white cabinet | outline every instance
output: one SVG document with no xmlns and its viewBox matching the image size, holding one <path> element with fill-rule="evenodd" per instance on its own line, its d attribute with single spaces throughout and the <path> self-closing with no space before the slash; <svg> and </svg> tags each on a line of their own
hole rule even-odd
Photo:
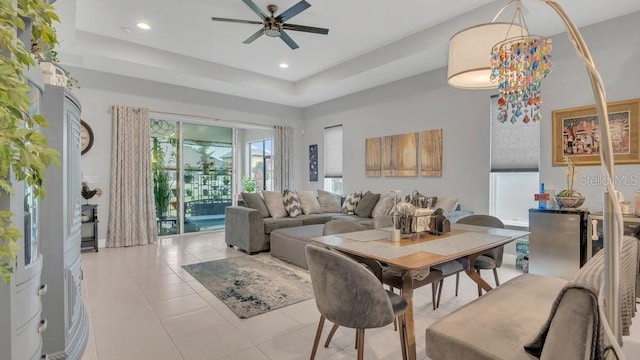
<svg viewBox="0 0 640 360">
<path fill-rule="evenodd" d="M 81 223 L 80 104 L 77 98 L 65 88 L 46 84 L 43 96 L 41 113 L 48 121 L 49 127 L 42 131 L 47 137 L 49 146 L 58 150 L 60 154 L 61 166 L 51 166 L 46 171 L 44 185 L 47 191 L 46 197 L 41 202 L 41 251 L 44 258 L 43 271 L 43 279 L 49 286 L 48 294 L 43 298 L 43 313 L 48 323 L 48 330 L 43 335 L 43 351 L 49 355 L 50 359 L 81 359 L 88 337 L 88 323 L 85 310 L 81 299 Z"/>
<path fill-rule="evenodd" d="M 14 194 L 10 196 L 0 192 L 0 210 L 10 210 L 14 215 L 13 225 L 22 231 L 23 236 L 19 241 L 20 248 L 13 266 L 14 270 L 10 283 L 6 284 L 0 279 L 0 322 L 0 360 L 40 359 L 41 355 L 42 339 L 41 334 L 46 328 L 46 322 L 42 317 L 42 296 L 46 291 L 47 286 L 41 282 L 43 259 L 40 254 L 39 243 L 38 201 L 24 182 L 13 181 Z M 29 113 L 34 114 L 38 112 L 42 89 L 41 76 L 38 71 L 31 71 L 27 74 L 31 88 L 32 107 Z"/>
</svg>

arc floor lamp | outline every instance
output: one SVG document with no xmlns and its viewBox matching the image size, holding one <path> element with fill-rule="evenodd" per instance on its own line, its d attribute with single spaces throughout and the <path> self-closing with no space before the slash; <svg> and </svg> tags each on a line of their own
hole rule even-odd
<svg viewBox="0 0 640 360">
<path fill-rule="evenodd" d="M 619 357 L 623 356 L 619 348 L 621 341 L 621 331 L 619 277 L 619 256 L 623 225 L 623 219 L 614 184 L 614 161 L 610 127 L 604 86 L 587 46 L 578 29 L 561 6 L 557 2 L 549 0 L 536 0 L 543 2 L 554 10 L 565 24 L 568 35 L 579 57 L 584 63 L 590 80 L 599 119 L 599 129 L 601 136 L 601 151 L 600 155 L 603 174 L 607 180 L 607 190 L 604 195 L 603 217 L 605 267 L 604 284 L 599 297 L 599 307 L 605 321 L 605 332 L 614 346 Z M 495 81 L 498 76 L 497 70 L 491 67 L 491 52 L 496 44 L 513 38 L 530 39 L 520 8 L 520 0 L 511 0 L 501 9 L 492 22 L 471 27 L 460 31 L 451 38 L 449 50 L 448 82 L 451 86 L 467 89 L 480 89 L 499 88 L 502 94 L 505 88 L 521 100 L 522 96 L 534 87 L 546 75 L 544 59 L 537 63 L 528 62 L 524 65 L 525 75 L 517 74 L 502 83 Z M 500 14 L 511 5 L 517 5 L 518 22 L 505 23 L 495 22 Z M 525 99 L 525 106 L 529 105 L 538 109 L 539 101 L 532 100 L 528 94 Z M 522 79 L 526 84 L 519 88 L 518 79 Z M 534 50 L 545 44 L 537 43 L 533 45 Z M 522 48 L 514 49 L 519 52 Z"/>
</svg>

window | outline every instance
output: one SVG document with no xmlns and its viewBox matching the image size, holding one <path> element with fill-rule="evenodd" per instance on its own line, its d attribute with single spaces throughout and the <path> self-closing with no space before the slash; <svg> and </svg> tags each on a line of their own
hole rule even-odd
<svg viewBox="0 0 640 360">
<path fill-rule="evenodd" d="M 250 152 L 249 153 L 250 174 L 256 179 L 259 189 L 266 190 L 272 190 L 272 178 L 273 170 L 271 153 L 272 155 L 272 140 L 268 139 L 249 143 Z"/>
<path fill-rule="evenodd" d="M 339 125 L 325 128 L 324 137 L 324 190 L 335 193 L 342 194 L 343 152 L 343 130 L 342 125 Z"/>
<path fill-rule="evenodd" d="M 493 96 L 490 103 L 491 145 L 490 214 L 499 218 L 507 225 L 520 226 L 528 226 L 528 208 L 537 207 L 537 203 L 533 199 L 533 195 L 539 191 L 539 160 L 540 138 L 540 124 L 536 122 L 526 124 L 521 121 L 512 124 L 508 119 L 504 124 L 495 119 L 497 115 L 497 96 Z"/>
</svg>

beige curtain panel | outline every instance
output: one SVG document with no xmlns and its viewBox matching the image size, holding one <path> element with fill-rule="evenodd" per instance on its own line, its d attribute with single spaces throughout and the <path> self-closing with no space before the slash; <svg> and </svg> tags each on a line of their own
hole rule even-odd
<svg viewBox="0 0 640 360">
<path fill-rule="evenodd" d="M 294 129 L 286 126 L 274 126 L 274 147 L 273 177 L 274 183 L 273 190 L 282 193 L 285 189 L 293 190 L 295 185 L 295 170 L 293 144 Z"/>
<path fill-rule="evenodd" d="M 120 247 L 150 244 L 157 240 L 156 216 L 151 169 L 149 108 L 136 108 L 120 105 L 112 105 L 112 134 L 111 174 L 109 217 L 106 247 Z"/>
</svg>

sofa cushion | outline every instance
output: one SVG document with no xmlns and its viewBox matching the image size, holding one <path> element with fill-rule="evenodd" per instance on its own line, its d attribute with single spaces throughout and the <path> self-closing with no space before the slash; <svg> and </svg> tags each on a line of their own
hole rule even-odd
<svg viewBox="0 0 640 360">
<path fill-rule="evenodd" d="M 318 197 L 318 201 L 320 205 L 321 211 L 324 213 L 330 213 L 341 212 L 341 197 L 339 194 L 335 194 L 330 192 L 318 189 L 317 191 Z"/>
<path fill-rule="evenodd" d="M 394 199 L 391 195 L 381 195 L 381 196 L 373 210 L 371 217 L 375 217 L 379 216 L 388 215 L 391 213 L 394 203 Z"/>
<path fill-rule="evenodd" d="M 303 221 L 303 225 L 324 224 L 332 219 L 332 215 L 330 214 L 311 214 L 307 215 L 301 215 L 295 218 Z"/>
<path fill-rule="evenodd" d="M 298 197 L 294 191 L 288 190 L 284 190 L 283 195 L 283 200 L 286 210 L 290 217 L 295 217 L 300 215 L 303 213 L 300 201 Z"/>
<path fill-rule="evenodd" d="M 297 195 L 300 201 L 302 209 L 304 214 L 318 214 L 322 213 L 322 211 L 315 191 L 296 191 L 296 195 Z"/>
<path fill-rule="evenodd" d="M 258 193 L 250 193 L 242 192 L 241 195 L 244 201 L 247 206 L 256 210 L 260 211 L 262 218 L 269 217 L 270 213 L 266 206 L 265 202 L 262 196 Z"/>
<path fill-rule="evenodd" d="M 358 203 L 355 210 L 355 214 L 363 218 L 370 218 L 375 207 L 380 198 L 380 194 L 374 194 L 368 191 L 362 196 L 362 197 Z"/>
<path fill-rule="evenodd" d="M 292 227 L 302 226 L 304 222 L 300 219 L 296 218 L 285 217 L 287 218 L 280 218 L 276 219 L 272 218 L 263 218 L 264 226 L 264 230 L 265 234 L 270 234 L 274 230 Z"/>
<path fill-rule="evenodd" d="M 280 218 L 287 217 L 288 215 L 287 211 L 284 205 L 283 199 L 283 195 L 281 193 L 273 191 L 261 191 L 267 208 L 272 218 Z"/>
<path fill-rule="evenodd" d="M 355 214 L 355 210 L 359 201 L 362 197 L 362 192 L 355 191 L 351 191 L 346 197 L 342 205 L 341 209 L 343 213 L 350 214 Z"/>
</svg>

